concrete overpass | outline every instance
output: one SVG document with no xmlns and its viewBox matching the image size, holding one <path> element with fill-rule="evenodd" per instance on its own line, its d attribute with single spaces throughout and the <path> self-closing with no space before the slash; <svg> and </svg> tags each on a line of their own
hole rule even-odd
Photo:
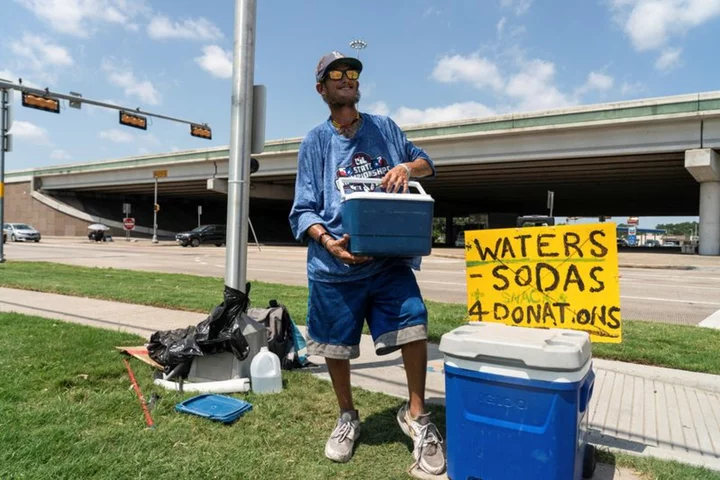
<svg viewBox="0 0 720 480">
<path fill-rule="evenodd" d="M 700 215 L 700 254 L 720 255 L 720 163 L 716 149 L 720 149 L 720 92 L 712 92 L 597 105 L 438 124 L 418 125 L 403 128 L 410 139 L 428 151 L 438 166 L 438 177 L 423 184 L 436 200 L 436 216 L 463 216 L 477 212 L 511 216 L 544 211 L 547 190 L 555 191 L 555 214 L 564 216 L 625 215 L 653 216 L 670 215 Z M 194 198 L 223 200 L 223 194 L 208 189 L 209 179 L 224 180 L 228 174 L 228 147 L 214 148 L 12 172 L 8 174 L 7 183 L 25 184 L 36 202 L 61 198 L 63 194 L 118 196 L 151 196 L 154 170 L 167 170 L 167 177 L 160 180 L 159 191 L 163 201 Z M 264 153 L 257 156 L 261 169 L 252 176 L 251 205 L 271 205 L 286 214 L 292 198 L 299 138 L 268 142 Z M 8 202 L 13 202 L 10 187 Z"/>
</svg>

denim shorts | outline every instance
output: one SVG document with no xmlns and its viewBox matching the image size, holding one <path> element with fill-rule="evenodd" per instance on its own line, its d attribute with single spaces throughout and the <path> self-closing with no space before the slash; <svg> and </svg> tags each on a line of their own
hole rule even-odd
<svg viewBox="0 0 720 480">
<path fill-rule="evenodd" d="M 427 311 L 413 272 L 408 266 L 397 266 L 363 279 L 351 282 L 334 283 L 310 281 L 307 324 L 308 328 L 308 354 L 337 359 L 351 359 L 359 357 L 359 347 L 363 326 L 367 322 L 378 355 L 384 355 L 399 349 L 402 345 L 427 338 Z"/>
</svg>

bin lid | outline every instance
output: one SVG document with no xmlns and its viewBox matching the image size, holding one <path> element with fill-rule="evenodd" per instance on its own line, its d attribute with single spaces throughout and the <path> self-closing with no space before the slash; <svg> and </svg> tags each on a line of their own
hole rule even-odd
<svg viewBox="0 0 720 480">
<path fill-rule="evenodd" d="M 591 343 L 587 332 L 563 329 L 524 328 L 495 323 L 472 322 L 443 335 L 439 347 L 442 352 L 449 356 L 501 365 L 513 365 L 545 370 L 564 371 L 572 371 L 581 369 L 591 357 Z"/>
</svg>

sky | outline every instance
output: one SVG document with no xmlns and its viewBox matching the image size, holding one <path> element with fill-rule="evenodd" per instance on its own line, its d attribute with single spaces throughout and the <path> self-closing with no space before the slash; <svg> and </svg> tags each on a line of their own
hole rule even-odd
<svg viewBox="0 0 720 480">
<path fill-rule="evenodd" d="M 717 55 L 717 29 L 720 24 L 720 0 L 411 0 L 343 2 L 324 0 L 257 0 L 255 84 L 267 85 L 267 140 L 300 137 L 327 117 L 327 108 L 315 91 L 314 69 L 323 54 L 334 50 L 357 56 L 348 43 L 362 38 L 368 46 L 358 53 L 365 67 L 360 78 L 362 111 L 389 115 L 400 125 L 446 121 L 598 103 L 711 91 L 716 90 L 720 64 L 708 60 Z M 212 141 L 191 137 L 187 125 L 152 119 L 146 132 L 118 125 L 118 112 L 84 105 L 81 111 L 64 107 L 59 115 L 21 107 L 19 94 L 14 96 L 14 151 L 6 155 L 6 171 L 224 145 L 229 144 L 234 0 L 0 0 L 3 34 L 0 39 L 0 78 L 62 93 L 77 92 L 88 98 L 211 125 Z M 667 217 L 658 219 L 641 218 L 641 227 L 686 220 L 694 217 Z"/>
</svg>

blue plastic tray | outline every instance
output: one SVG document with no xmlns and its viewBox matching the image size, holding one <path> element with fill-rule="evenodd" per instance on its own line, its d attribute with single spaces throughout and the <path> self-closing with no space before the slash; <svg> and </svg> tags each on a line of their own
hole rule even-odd
<svg viewBox="0 0 720 480">
<path fill-rule="evenodd" d="M 225 423 L 232 423 L 246 412 L 252 409 L 252 405 L 245 401 L 231 397 L 214 394 L 202 394 L 186 400 L 176 405 L 176 410 L 180 412 L 196 415 Z"/>
</svg>

